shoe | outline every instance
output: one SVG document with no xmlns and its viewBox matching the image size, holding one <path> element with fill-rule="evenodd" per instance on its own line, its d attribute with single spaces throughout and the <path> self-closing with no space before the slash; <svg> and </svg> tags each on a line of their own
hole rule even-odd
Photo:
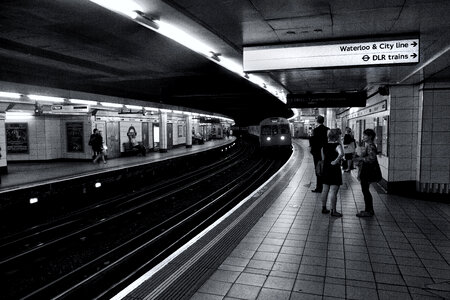
<svg viewBox="0 0 450 300">
<path fill-rule="evenodd" d="M 322 210 L 322 214 L 327 214 L 331 211 L 329 210 L 325 207 L 323 207 Z"/>
<path fill-rule="evenodd" d="M 347 173 L 351 171 L 352 170 L 344 170 L 344 172 L 348 172 Z"/>
<path fill-rule="evenodd" d="M 107 164 L 107 162 L 105 161 L 102 163 Z"/>
<path fill-rule="evenodd" d="M 320 193 L 323 191 L 321 190 L 315 189 L 311 191 L 314 193 Z"/>
<path fill-rule="evenodd" d="M 332 210 L 330 215 L 334 217 L 341 217 L 344 216 L 340 213 L 334 210 Z"/>
<path fill-rule="evenodd" d="M 355 215 L 358 217 L 372 217 L 374 214 L 374 212 L 361 211 Z"/>
</svg>

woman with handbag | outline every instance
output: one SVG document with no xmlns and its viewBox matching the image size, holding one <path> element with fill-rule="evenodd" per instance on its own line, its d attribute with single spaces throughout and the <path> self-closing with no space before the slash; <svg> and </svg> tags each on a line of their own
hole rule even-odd
<svg viewBox="0 0 450 300">
<path fill-rule="evenodd" d="M 340 162 L 344 154 L 340 141 L 341 131 L 339 128 L 334 128 L 329 130 L 328 137 L 328 143 L 323 146 L 321 152 L 323 164 L 323 172 L 322 176 L 323 188 L 321 195 L 322 205 L 322 213 L 326 214 L 330 212 L 326 207 L 328 198 L 330 200 L 331 208 L 331 216 L 338 217 L 342 217 L 341 213 L 337 212 L 336 208 L 337 198 L 337 194 L 342 183 L 342 176 Z"/>
<path fill-rule="evenodd" d="M 358 178 L 360 182 L 365 204 L 365 210 L 360 212 L 355 215 L 358 217 L 372 217 L 374 214 L 373 203 L 373 199 L 369 189 L 371 182 L 377 182 L 381 180 L 381 171 L 377 159 L 377 148 L 374 142 L 376 134 L 374 130 L 370 129 L 366 129 L 363 133 L 363 140 L 365 143 L 365 148 L 361 151 L 361 156 L 356 158 L 354 162 L 358 162 L 359 170 L 358 174 Z"/>
<path fill-rule="evenodd" d="M 345 157 L 344 155 L 345 161 L 344 168 L 344 172 L 350 172 L 353 168 L 353 158 L 356 148 L 356 144 L 354 138 L 353 138 L 351 129 L 347 127 L 346 129 L 346 133 L 344 136 L 343 142 L 344 146 L 344 151 Z"/>
</svg>

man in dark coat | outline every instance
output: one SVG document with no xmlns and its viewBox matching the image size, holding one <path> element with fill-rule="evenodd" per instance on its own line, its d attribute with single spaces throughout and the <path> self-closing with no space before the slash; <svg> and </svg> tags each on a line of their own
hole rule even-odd
<svg viewBox="0 0 450 300">
<path fill-rule="evenodd" d="M 314 129 L 311 137 L 310 138 L 310 145 L 311 151 L 310 151 L 313 156 L 314 164 L 315 169 L 318 162 L 322 160 L 321 153 L 322 148 L 328 141 L 327 135 L 329 128 L 323 125 L 324 121 L 324 117 L 320 115 L 316 116 L 316 120 L 319 125 Z M 317 175 L 317 179 L 316 188 L 311 192 L 321 193 L 323 186 L 321 177 Z"/>
</svg>

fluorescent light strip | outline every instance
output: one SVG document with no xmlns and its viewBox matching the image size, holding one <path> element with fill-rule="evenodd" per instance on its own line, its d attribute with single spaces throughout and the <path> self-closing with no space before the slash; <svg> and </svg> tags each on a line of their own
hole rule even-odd
<svg viewBox="0 0 450 300">
<path fill-rule="evenodd" d="M 97 101 L 84 100 L 80 99 L 69 99 L 70 102 L 76 104 L 80 104 L 93 105 L 97 105 Z"/>
<path fill-rule="evenodd" d="M 133 109 L 139 109 L 140 110 L 144 108 L 142 106 L 130 105 L 126 105 L 125 104 L 126 108 Z"/>
<path fill-rule="evenodd" d="M 169 109 L 158 109 L 162 112 L 169 113 L 173 111 Z"/>
<path fill-rule="evenodd" d="M 148 107 L 144 107 L 145 110 L 152 111 L 159 111 L 159 109 L 158 108 Z"/>
<path fill-rule="evenodd" d="M 40 101 L 57 102 L 64 102 L 64 98 L 58 97 L 47 96 L 39 95 L 35 95 L 31 94 L 26 96 L 31 100 Z"/>
<path fill-rule="evenodd" d="M 21 94 L 17 93 L 5 92 L 0 92 L 0 97 L 4 98 L 19 99 L 21 98 Z"/>
<path fill-rule="evenodd" d="M 202 54 L 208 57 L 210 57 L 211 52 L 218 53 L 214 49 L 183 31 L 165 22 L 161 21 L 159 22 L 160 28 L 156 31 L 163 35 L 179 43 L 192 50 Z"/>
<path fill-rule="evenodd" d="M 101 105 L 104 106 L 108 107 L 119 108 L 123 107 L 123 104 L 114 103 L 104 102 L 100 102 Z"/>
<path fill-rule="evenodd" d="M 19 120 L 30 119 L 33 117 L 33 113 L 31 112 L 8 112 L 7 110 L 6 115 L 6 120 Z"/>
<path fill-rule="evenodd" d="M 99 5 L 105 8 L 128 16 L 132 18 L 136 14 L 135 11 L 142 11 L 142 8 L 137 4 L 133 1 L 127 0 L 119 0 L 121 1 L 113 0 L 90 0 L 90 1 Z"/>
</svg>

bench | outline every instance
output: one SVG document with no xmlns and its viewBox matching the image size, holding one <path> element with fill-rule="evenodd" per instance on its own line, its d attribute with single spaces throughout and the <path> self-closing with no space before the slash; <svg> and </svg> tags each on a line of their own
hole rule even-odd
<svg viewBox="0 0 450 300">
<path fill-rule="evenodd" d="M 146 149 L 141 142 L 138 142 L 138 145 L 133 146 L 131 143 L 127 142 L 122 144 L 123 146 L 124 152 L 122 152 L 122 155 L 125 156 L 137 155 L 141 154 L 143 156 L 147 155 L 146 154 Z"/>
</svg>

